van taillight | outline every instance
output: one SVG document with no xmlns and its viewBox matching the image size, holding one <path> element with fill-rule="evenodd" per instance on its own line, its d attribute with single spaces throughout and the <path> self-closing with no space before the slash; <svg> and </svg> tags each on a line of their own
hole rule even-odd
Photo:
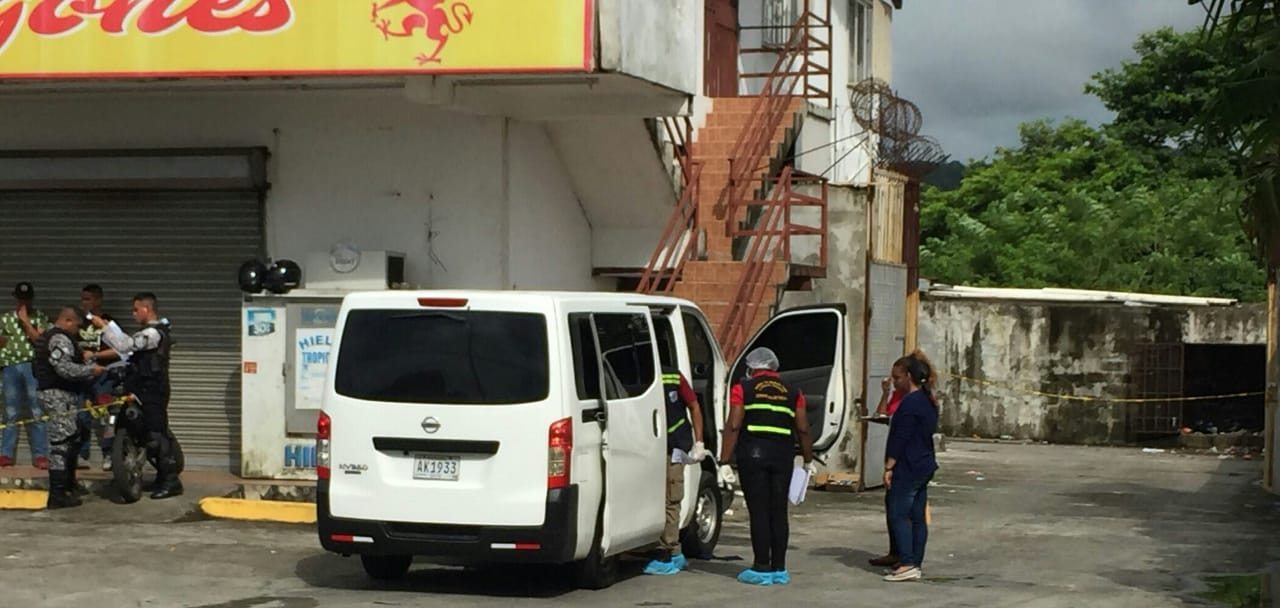
<svg viewBox="0 0 1280 608">
<path fill-rule="evenodd" d="M 573 441 L 572 428 L 573 418 L 566 418 L 553 423 L 550 427 L 548 449 L 548 488 L 552 489 L 569 487 L 569 480 Z"/>
<path fill-rule="evenodd" d="M 317 425 L 316 448 L 316 455 L 317 475 L 320 480 L 330 480 L 330 464 L 331 460 L 330 451 L 331 427 L 331 420 L 329 416 L 322 411 L 319 415 Z"/>
</svg>

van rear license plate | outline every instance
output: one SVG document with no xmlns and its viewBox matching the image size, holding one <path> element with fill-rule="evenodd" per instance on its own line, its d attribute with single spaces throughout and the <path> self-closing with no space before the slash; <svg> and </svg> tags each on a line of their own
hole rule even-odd
<svg viewBox="0 0 1280 608">
<path fill-rule="evenodd" d="M 460 458 L 455 456 L 423 455 L 415 455 L 415 464 L 413 478 L 419 480 L 432 480 L 457 481 L 459 477 L 460 465 Z"/>
</svg>

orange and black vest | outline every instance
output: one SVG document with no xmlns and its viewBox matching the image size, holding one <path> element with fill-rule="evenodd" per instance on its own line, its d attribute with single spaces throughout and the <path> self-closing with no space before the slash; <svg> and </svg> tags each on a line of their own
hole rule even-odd
<svg viewBox="0 0 1280 608">
<path fill-rule="evenodd" d="M 687 453 L 693 449 L 694 441 L 692 426 L 688 418 L 686 405 L 680 395 L 681 374 L 677 369 L 664 367 L 662 369 L 662 377 L 664 393 L 666 400 L 667 424 L 667 448 L 669 452 L 677 448 Z"/>
<path fill-rule="evenodd" d="M 789 388 L 776 376 L 763 375 L 753 378 L 742 383 L 744 406 L 744 423 L 743 434 L 757 440 L 790 444 L 794 443 L 796 411 L 799 393 Z"/>
</svg>

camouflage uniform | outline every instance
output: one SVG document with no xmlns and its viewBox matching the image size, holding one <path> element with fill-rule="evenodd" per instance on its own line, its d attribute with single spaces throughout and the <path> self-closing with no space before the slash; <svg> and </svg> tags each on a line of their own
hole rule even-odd
<svg viewBox="0 0 1280 608">
<path fill-rule="evenodd" d="M 79 386 L 93 377 L 94 366 L 82 363 L 80 355 L 70 335 L 55 327 L 44 334 L 37 345 L 37 375 L 41 388 L 38 393 L 40 405 L 50 418 L 47 424 L 49 443 L 50 506 L 74 506 L 79 501 L 66 494 L 74 491 L 76 461 L 84 435 L 82 423 L 76 414 L 81 404 Z"/>
</svg>

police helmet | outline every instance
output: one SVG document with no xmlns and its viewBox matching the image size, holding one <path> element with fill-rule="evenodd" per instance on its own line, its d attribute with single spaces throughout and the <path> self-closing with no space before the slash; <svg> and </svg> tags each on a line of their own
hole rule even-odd
<svg viewBox="0 0 1280 608">
<path fill-rule="evenodd" d="M 298 264 L 290 260 L 278 260 L 272 264 L 268 270 L 264 279 L 264 286 L 274 294 L 284 294 L 301 285 L 302 271 Z"/>
<path fill-rule="evenodd" d="M 240 267 L 238 273 L 238 284 L 240 289 L 247 293 L 260 293 L 263 289 L 263 281 L 267 271 L 266 266 L 261 262 L 257 260 L 251 260 L 243 263 Z"/>
</svg>

